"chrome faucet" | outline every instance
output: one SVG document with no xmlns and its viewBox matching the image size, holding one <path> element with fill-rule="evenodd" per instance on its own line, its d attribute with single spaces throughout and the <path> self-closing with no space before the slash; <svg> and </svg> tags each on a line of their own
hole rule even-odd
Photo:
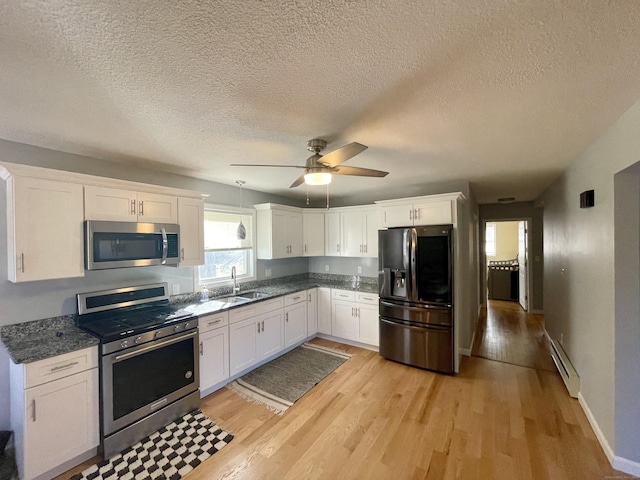
<svg viewBox="0 0 640 480">
<path fill-rule="evenodd" d="M 233 280 L 233 293 L 234 295 L 240 292 L 240 287 L 237 283 L 237 277 L 236 268 L 234 265 L 231 270 L 231 277 Z"/>
</svg>

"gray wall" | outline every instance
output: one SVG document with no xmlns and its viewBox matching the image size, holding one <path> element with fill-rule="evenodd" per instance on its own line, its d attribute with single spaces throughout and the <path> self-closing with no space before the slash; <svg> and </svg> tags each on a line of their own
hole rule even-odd
<svg viewBox="0 0 640 480">
<path fill-rule="evenodd" d="M 480 218 L 480 234 L 481 244 L 484 245 L 484 222 L 498 220 L 514 220 L 528 218 L 532 219 L 531 233 L 532 243 L 530 250 L 530 265 L 532 269 L 531 274 L 532 279 L 530 288 L 531 306 L 532 311 L 540 312 L 544 311 L 543 288 L 544 257 L 543 252 L 543 208 L 535 206 L 535 202 L 517 202 L 509 204 L 487 204 L 479 206 Z M 486 258 L 483 248 L 480 256 L 481 266 L 480 270 L 481 298 L 482 305 L 486 302 Z"/>
<path fill-rule="evenodd" d="M 544 278 L 545 326 L 552 338 L 559 340 L 562 336 L 564 348 L 580 376 L 582 404 L 591 412 L 605 440 L 616 455 L 633 462 L 640 462 L 640 374 L 640 338 L 638 292 L 640 265 L 638 259 L 639 176 L 637 163 L 640 158 L 640 105 L 638 101 L 544 192 L 544 249 L 545 261 Z M 595 189 L 595 208 L 579 209 L 579 194 L 588 189 Z M 616 176 L 631 165 L 635 167 Z"/>
</svg>

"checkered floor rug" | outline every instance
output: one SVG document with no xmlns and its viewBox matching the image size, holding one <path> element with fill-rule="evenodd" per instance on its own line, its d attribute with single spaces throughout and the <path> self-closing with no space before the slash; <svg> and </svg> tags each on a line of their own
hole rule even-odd
<svg viewBox="0 0 640 480">
<path fill-rule="evenodd" d="M 79 474 L 73 476 L 68 480 L 145 480 L 149 479 L 168 480 L 179 480 L 203 461 L 224 447 L 233 439 L 233 435 L 221 429 L 199 410 L 195 410 L 147 437 L 141 441 L 109 459 L 95 464 Z"/>
</svg>

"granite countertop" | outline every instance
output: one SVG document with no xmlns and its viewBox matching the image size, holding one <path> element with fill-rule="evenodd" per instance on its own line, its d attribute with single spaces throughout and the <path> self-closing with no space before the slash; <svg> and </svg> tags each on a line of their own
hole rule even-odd
<svg viewBox="0 0 640 480">
<path fill-rule="evenodd" d="M 174 305 L 198 315 L 205 315 L 235 308 L 316 287 L 321 287 L 378 294 L 377 279 L 369 277 L 355 277 L 338 275 L 303 274 L 266 281 L 250 282 L 241 285 L 242 291 L 235 296 L 241 296 L 249 291 L 256 291 L 265 295 L 259 298 L 231 304 L 219 300 L 232 294 L 231 287 L 222 287 L 210 292 L 208 301 L 200 301 L 200 292 L 172 297 L 170 302 Z M 73 314 L 0 327 L 0 339 L 6 347 L 13 362 L 17 364 L 34 362 L 100 344 L 97 338 L 75 326 Z"/>
<path fill-rule="evenodd" d="M 99 340 L 90 334 L 76 327 L 72 315 L 63 316 L 4 326 L 0 330 L 0 338 L 5 345 L 13 362 L 18 364 L 35 362 L 74 351 L 94 346 L 99 344 Z"/>
</svg>

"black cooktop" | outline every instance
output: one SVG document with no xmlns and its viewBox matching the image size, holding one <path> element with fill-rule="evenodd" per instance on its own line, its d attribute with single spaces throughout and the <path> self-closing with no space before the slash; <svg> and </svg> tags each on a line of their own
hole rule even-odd
<svg viewBox="0 0 640 480">
<path fill-rule="evenodd" d="M 166 305 L 152 306 L 125 308 L 86 315 L 77 315 L 76 324 L 81 328 L 93 334 L 104 341 L 153 330 L 180 321 L 194 317 L 193 313 Z"/>
</svg>

